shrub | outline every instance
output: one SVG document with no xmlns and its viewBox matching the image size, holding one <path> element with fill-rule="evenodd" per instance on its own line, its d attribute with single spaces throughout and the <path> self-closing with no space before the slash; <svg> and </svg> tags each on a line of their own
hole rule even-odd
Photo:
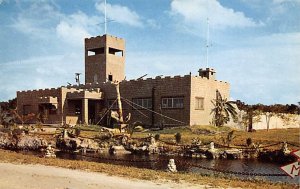
<svg viewBox="0 0 300 189">
<path fill-rule="evenodd" d="M 176 143 L 180 143 L 181 141 L 181 136 L 182 138 L 181 133 L 176 133 L 175 136 Z"/>
<path fill-rule="evenodd" d="M 246 141 L 247 146 L 250 146 L 252 143 L 252 138 L 247 138 Z"/>
<path fill-rule="evenodd" d="M 75 130 L 75 136 L 79 137 L 78 136 L 80 135 L 81 131 L 82 130 L 78 127 L 76 127 Z"/>
<path fill-rule="evenodd" d="M 158 141 L 160 138 L 160 134 L 155 134 L 154 139 L 155 137 L 155 141 Z"/>
</svg>

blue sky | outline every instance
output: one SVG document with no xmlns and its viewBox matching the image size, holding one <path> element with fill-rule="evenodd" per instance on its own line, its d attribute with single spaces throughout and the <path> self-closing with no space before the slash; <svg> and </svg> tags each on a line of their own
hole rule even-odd
<svg viewBox="0 0 300 189">
<path fill-rule="evenodd" d="M 108 33 L 126 39 L 126 75 L 128 79 L 134 79 L 146 74 L 150 77 L 161 75 L 171 76 L 176 75 L 197 74 L 198 69 L 206 66 L 206 21 L 208 16 L 210 21 L 210 33 L 209 66 L 217 69 L 217 80 L 228 81 L 231 85 L 231 99 L 239 99 L 250 104 L 260 103 L 269 104 L 280 103 L 284 104 L 300 102 L 300 0 L 154 0 L 107 0 L 107 14 L 109 19 L 114 20 L 108 24 Z M 104 0 L 0 0 L 0 101 L 15 98 L 17 90 L 22 90 L 55 87 L 75 82 L 74 73 L 79 72 L 84 73 L 84 55 L 83 46 L 84 38 L 103 34 L 104 30 L 103 20 Z"/>
</svg>

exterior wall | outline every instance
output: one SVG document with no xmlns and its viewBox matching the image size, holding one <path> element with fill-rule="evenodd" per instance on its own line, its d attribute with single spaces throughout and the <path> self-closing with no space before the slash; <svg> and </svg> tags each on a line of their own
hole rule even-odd
<svg viewBox="0 0 300 189">
<path fill-rule="evenodd" d="M 289 118 L 289 121 L 285 120 L 278 116 L 274 116 L 270 118 L 269 129 L 275 129 L 292 128 L 300 128 L 300 117 L 299 115 L 291 114 L 285 114 L 285 116 Z M 260 118 L 260 122 L 254 123 L 252 128 L 256 130 L 267 129 L 267 124 L 266 120 L 265 115 L 261 115 Z"/>
<path fill-rule="evenodd" d="M 163 122 L 165 126 L 184 125 L 208 125 L 212 119 L 211 110 L 213 106 L 210 100 L 215 99 L 216 89 L 220 91 L 223 97 L 229 98 L 229 83 L 213 80 L 209 80 L 205 78 L 188 75 L 181 77 L 182 76 L 166 77 L 162 78 L 160 77 L 136 80 L 124 81 L 120 82 L 120 92 L 122 97 L 131 101 L 129 104 L 126 100 L 122 100 L 123 116 L 125 117 L 131 112 L 131 122 L 139 121 L 148 126 L 158 126 Z M 90 105 L 94 105 L 94 123 L 98 122 L 100 118 L 99 112 L 108 108 L 108 102 L 117 98 L 115 85 L 109 82 L 104 83 L 79 85 L 64 87 L 57 89 L 51 89 L 17 92 L 18 110 L 21 115 L 23 112 L 23 105 L 32 105 L 32 113 L 38 114 L 39 97 L 48 96 L 58 97 L 58 108 L 57 115 L 51 117 L 46 123 L 65 123 L 70 124 L 83 123 L 90 119 L 86 111 Z M 152 110 L 179 121 L 179 122 L 161 116 L 150 111 L 139 108 L 136 109 L 132 107 L 132 101 L 138 98 L 145 98 L 152 99 Z M 183 108 L 160 108 L 162 103 L 162 98 L 170 98 L 183 97 Z M 98 91 L 101 96 L 96 100 L 96 95 L 91 100 L 81 96 L 78 99 L 70 98 L 70 94 L 81 94 L 84 90 L 89 91 Z M 195 110 L 195 103 L 196 97 L 204 98 L 204 110 Z M 78 115 L 75 112 L 75 107 L 79 105 L 82 110 L 82 114 Z M 85 115 L 83 115 L 83 110 L 85 110 Z"/>
<path fill-rule="evenodd" d="M 192 77 L 191 80 L 191 91 L 190 110 L 191 108 L 190 117 L 190 125 L 209 125 L 212 121 L 213 116 L 210 111 L 214 108 L 212 103 L 211 100 L 216 99 L 216 90 L 218 89 L 222 96 L 223 97 L 228 99 L 230 94 L 230 87 L 229 83 L 210 79 L 204 78 L 198 76 L 196 77 Z M 204 98 L 204 108 L 202 109 L 196 109 L 196 98 Z"/>
<path fill-rule="evenodd" d="M 131 101 L 136 98 L 152 98 L 152 109 L 156 112 L 162 111 L 163 114 L 167 116 L 183 122 L 184 123 L 177 122 L 173 120 L 167 118 L 163 118 L 164 124 L 167 125 L 189 125 L 190 121 L 190 100 L 191 76 L 187 75 L 183 77 L 179 76 L 162 78 L 160 77 L 144 79 L 127 81 L 125 80 L 120 83 L 120 90 L 121 96 Z M 142 109 L 136 110 L 126 102 L 122 99 L 123 117 L 127 116 L 130 111 L 131 115 L 131 122 L 139 121 L 143 123 L 148 126 L 152 125 L 157 126 L 161 124 L 162 120 L 161 116 L 153 113 L 149 111 Z M 108 100 L 115 100 L 117 97 L 115 86 L 109 82 L 105 82 L 107 83 L 84 85 L 80 86 L 83 88 L 90 88 L 99 87 L 104 94 L 105 104 L 104 104 L 108 109 Z M 170 109 L 164 108 L 160 109 L 162 98 L 166 97 L 184 97 L 184 108 L 178 108 Z"/>
<path fill-rule="evenodd" d="M 99 105 L 101 96 L 97 97 L 94 93 L 93 96 L 83 96 L 79 95 L 77 99 L 75 98 L 70 99 L 69 100 L 68 95 L 73 94 L 78 94 L 83 92 L 85 91 L 81 88 L 85 88 L 82 86 L 92 86 L 90 85 L 79 85 L 81 86 L 66 87 L 62 87 L 61 90 L 62 91 L 63 113 L 62 115 L 64 123 L 74 125 L 78 123 L 87 123 L 89 118 L 88 115 L 83 115 L 84 111 L 89 108 L 84 106 L 85 103 L 87 107 L 88 105 L 93 98 L 98 98 L 97 102 Z M 78 104 L 81 108 L 82 113 L 80 115 L 76 115 L 75 108 Z M 96 87 L 90 88 L 92 87 L 86 87 L 87 92 L 88 91 L 95 91 L 99 92 L 101 90 L 100 89 Z"/>
<path fill-rule="evenodd" d="M 29 113 L 33 113 L 36 115 L 40 114 L 39 113 L 40 97 L 46 97 L 50 96 L 53 97 L 57 97 L 57 110 L 56 114 L 50 115 L 48 115 L 48 117 L 46 121 L 48 123 L 54 123 L 52 124 L 62 123 L 63 119 L 62 121 L 63 103 L 64 99 L 62 99 L 61 90 L 60 88 L 54 89 L 56 88 L 53 88 L 49 89 L 42 90 L 24 91 L 18 91 L 17 94 L 17 106 L 18 114 L 22 116 L 24 112 L 24 108 L 23 110 L 24 105 L 30 105 L 29 112 Z M 37 119 L 32 119 L 34 120 L 29 120 L 28 123 L 36 123 Z"/>
</svg>

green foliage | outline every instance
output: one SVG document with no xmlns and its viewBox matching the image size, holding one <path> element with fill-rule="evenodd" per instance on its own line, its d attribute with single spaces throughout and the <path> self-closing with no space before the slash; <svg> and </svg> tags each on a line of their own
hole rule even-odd
<svg viewBox="0 0 300 189">
<path fill-rule="evenodd" d="M 223 126 L 230 121 L 230 115 L 235 121 L 237 118 L 237 113 L 234 106 L 233 107 L 233 102 L 229 101 L 228 102 L 226 98 L 223 99 L 219 91 L 217 89 L 216 94 L 216 99 L 211 101 L 214 107 L 211 112 L 212 113 L 214 114 L 213 119 L 213 124 L 219 127 Z"/>
<path fill-rule="evenodd" d="M 155 139 L 157 142 L 160 138 L 160 134 L 155 134 L 154 139 L 155 137 Z"/>
<path fill-rule="evenodd" d="M 129 124 L 127 127 L 127 132 L 131 137 L 133 133 L 137 131 L 141 131 L 144 130 L 142 126 L 141 125 L 142 123 L 138 121 L 134 122 L 133 124 Z"/>
<path fill-rule="evenodd" d="M 81 129 L 79 127 L 75 127 L 74 132 L 76 133 L 74 133 L 77 138 L 80 134 L 81 132 Z"/>
<path fill-rule="evenodd" d="M 246 141 L 246 143 L 248 147 L 253 143 L 252 138 L 247 138 Z"/>
<path fill-rule="evenodd" d="M 181 141 L 182 136 L 181 133 L 176 133 L 175 136 L 176 143 L 180 143 Z"/>
<path fill-rule="evenodd" d="M 224 144 L 228 146 L 230 146 L 230 145 L 232 142 L 234 138 L 236 138 L 235 134 L 234 136 L 234 131 L 233 130 L 229 132 L 228 131 L 226 138 L 223 137 L 221 138 Z"/>
</svg>

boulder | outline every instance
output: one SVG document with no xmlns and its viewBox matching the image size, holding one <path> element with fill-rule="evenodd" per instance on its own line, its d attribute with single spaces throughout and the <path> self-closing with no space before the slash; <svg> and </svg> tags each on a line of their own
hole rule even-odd
<svg viewBox="0 0 300 189">
<path fill-rule="evenodd" d="M 35 136 L 21 135 L 23 136 L 20 136 L 16 145 L 16 149 L 23 150 L 36 150 L 47 147 L 48 144 L 46 140 L 39 138 Z"/>
<path fill-rule="evenodd" d="M 0 132 L 0 148 L 11 148 L 15 145 L 15 141 L 11 138 L 13 137 L 8 137 L 10 136 L 6 133 L 4 133 Z"/>
</svg>

